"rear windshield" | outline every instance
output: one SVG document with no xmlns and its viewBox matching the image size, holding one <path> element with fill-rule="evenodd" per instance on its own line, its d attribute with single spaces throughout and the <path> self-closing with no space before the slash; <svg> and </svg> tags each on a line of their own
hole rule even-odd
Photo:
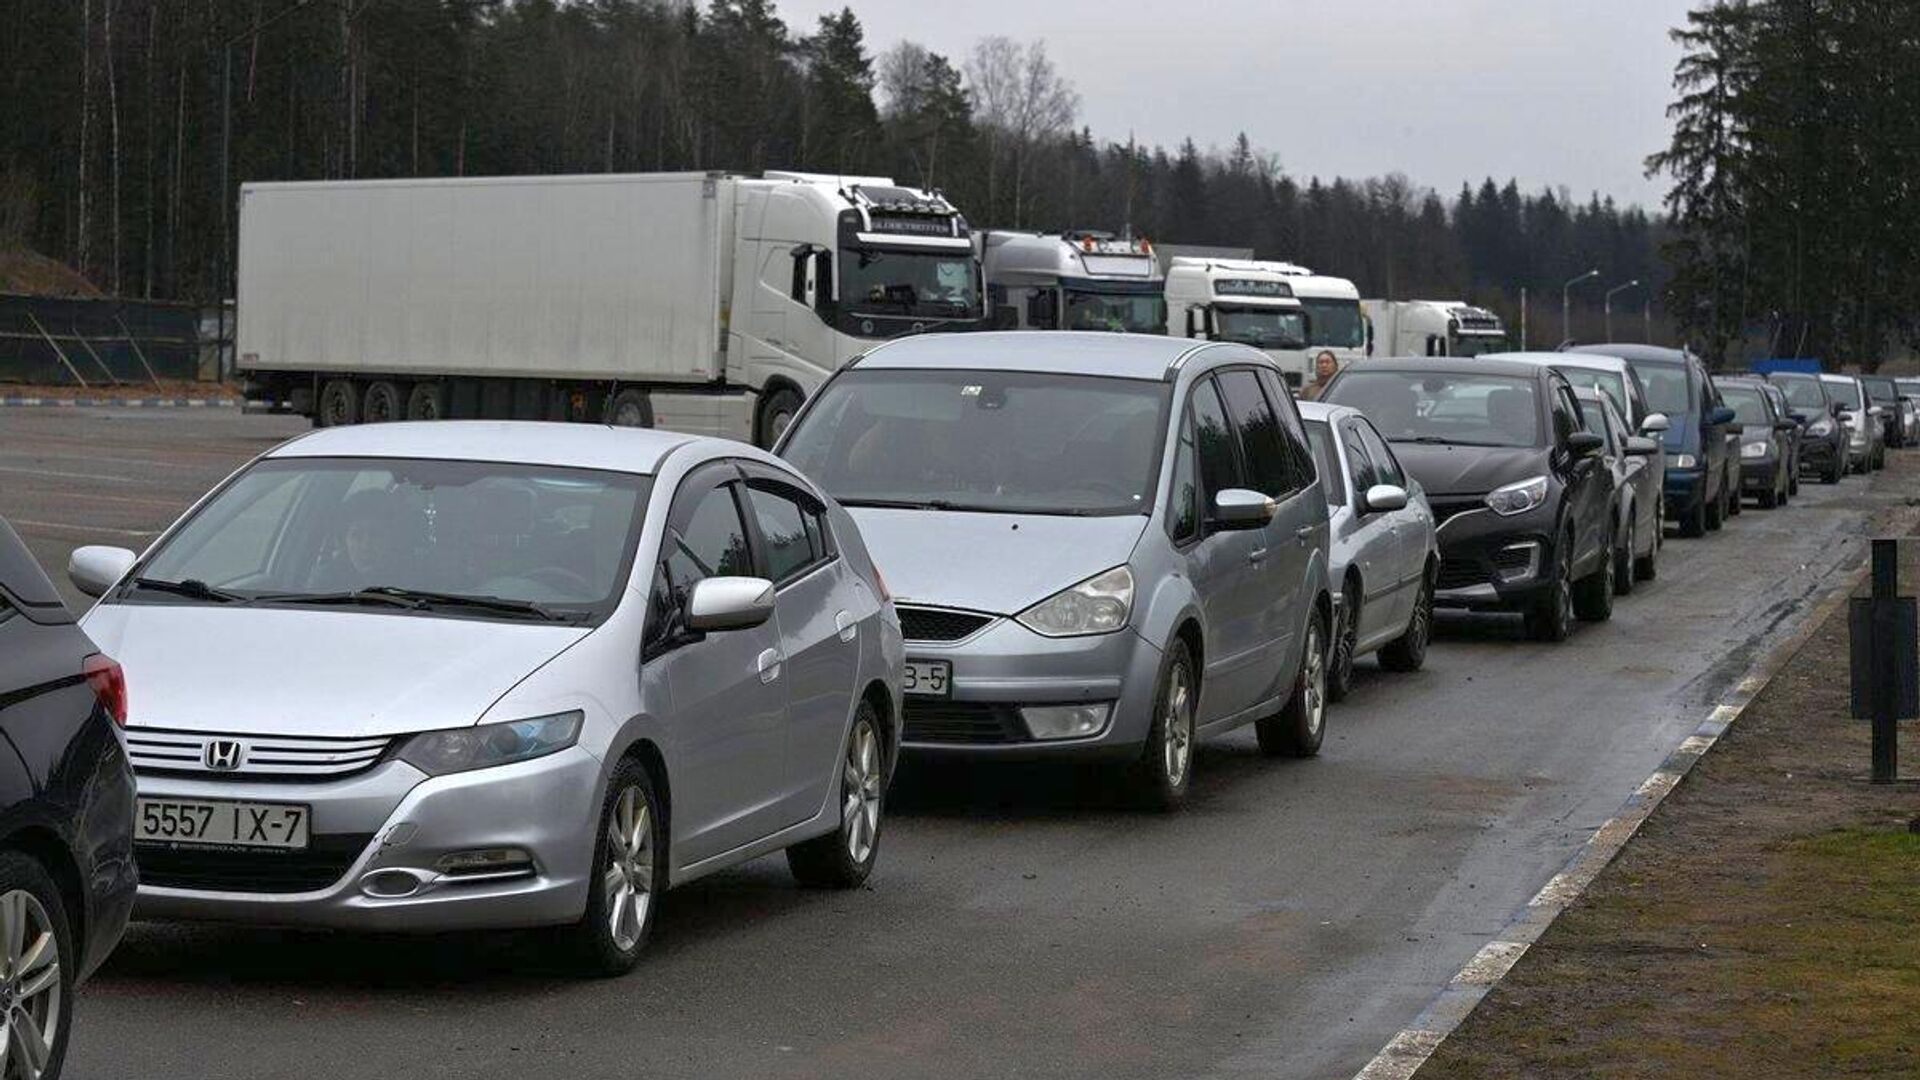
<svg viewBox="0 0 1920 1080">
<path fill-rule="evenodd" d="M 1080 515 L 1121 515 L 1149 511 L 1165 431 L 1170 385 L 1164 382 L 1085 375 L 955 370 L 854 370 L 833 380 L 787 439 L 781 454 L 848 506 L 897 505 L 913 508 Z"/>
<path fill-rule="evenodd" d="M 1691 396 L 1689 392 L 1687 368 L 1680 365 L 1641 362 L 1636 361 L 1634 366 L 1642 381 L 1646 394 L 1649 409 L 1675 416 L 1683 416 L 1691 411 Z"/>
<path fill-rule="evenodd" d="M 1744 425 L 1768 425 L 1771 421 L 1762 392 L 1756 388 L 1721 384 L 1721 395 L 1725 404 L 1734 410 L 1737 421 Z"/>
<path fill-rule="evenodd" d="M 1325 397 L 1328 402 L 1360 409 L 1388 441 L 1511 447 L 1542 445 L 1535 379 L 1485 374 L 1349 370 L 1334 381 Z"/>
<path fill-rule="evenodd" d="M 1825 407 L 1826 401 L 1819 382 L 1811 377 L 1798 379 L 1780 379 L 1775 384 L 1781 389 L 1790 405 L 1794 407 L 1818 410 Z"/>
<path fill-rule="evenodd" d="M 1897 393 L 1892 380 L 1888 378 L 1862 378 L 1863 383 L 1874 400 L 1880 402 L 1894 402 L 1897 398 Z"/>
<path fill-rule="evenodd" d="M 1628 399 L 1623 376 L 1618 373 L 1593 369 L 1567 366 L 1555 366 L 1575 388 L 1590 388 L 1607 394 L 1623 414 L 1628 407 Z"/>
<path fill-rule="evenodd" d="M 1827 388 L 1836 400 L 1843 404 L 1856 409 L 1863 405 L 1862 397 L 1859 383 L 1851 379 L 1845 379 L 1827 383 Z"/>
<path fill-rule="evenodd" d="M 1345 486 L 1332 442 L 1331 428 L 1326 422 L 1309 420 L 1304 424 L 1328 505 L 1340 506 L 1345 504 Z"/>
</svg>

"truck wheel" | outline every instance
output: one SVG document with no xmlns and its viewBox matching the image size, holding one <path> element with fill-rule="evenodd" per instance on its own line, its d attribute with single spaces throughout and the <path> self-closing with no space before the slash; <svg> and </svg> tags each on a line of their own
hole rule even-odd
<svg viewBox="0 0 1920 1080">
<path fill-rule="evenodd" d="M 614 426 L 650 428 L 654 427 L 654 415 L 650 398 L 644 391 L 630 388 L 621 391 L 615 396 L 609 408 L 607 422 Z"/>
<path fill-rule="evenodd" d="M 405 416 L 409 421 L 436 420 L 442 418 L 445 412 L 445 392 L 442 384 L 435 382 L 422 382 L 414 385 L 407 396 Z"/>
<path fill-rule="evenodd" d="M 392 381 L 378 380 L 369 385 L 364 396 L 362 408 L 362 420 L 367 423 L 381 423 L 399 420 L 402 416 L 402 396 L 399 388 Z"/>
<path fill-rule="evenodd" d="M 347 426 L 355 424 L 359 421 L 359 396 L 352 381 L 348 379 L 334 379 L 326 382 L 322 388 L 315 417 L 318 427 Z"/>
<path fill-rule="evenodd" d="M 757 445 L 764 449 L 770 449 L 784 433 L 803 404 L 803 397 L 796 391 L 787 387 L 783 387 L 761 397 L 755 428 Z"/>
</svg>

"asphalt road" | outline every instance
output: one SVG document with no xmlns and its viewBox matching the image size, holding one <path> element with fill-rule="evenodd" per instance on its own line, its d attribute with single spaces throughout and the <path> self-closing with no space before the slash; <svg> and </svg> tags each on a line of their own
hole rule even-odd
<svg viewBox="0 0 1920 1080">
<path fill-rule="evenodd" d="M 459 1077 L 1348 1077 L 1409 1020 L 1697 724 L 1729 684 L 1863 553 L 1870 512 L 1920 493 L 1920 472 L 1899 456 L 1888 473 L 1831 488 L 1809 483 L 1790 509 L 1748 512 L 1705 540 L 1668 542 L 1659 578 L 1561 647 L 1524 642 L 1504 620 L 1448 621 L 1423 673 L 1394 677 L 1364 662 L 1354 697 L 1331 713 L 1324 754 L 1306 763 L 1262 760 L 1248 732 L 1204 747 L 1189 808 L 1169 817 L 1123 809 L 1098 773 L 1028 768 L 905 770 L 895 787 L 879 868 L 868 888 L 847 895 L 798 890 L 776 856 L 667 895 L 650 955 L 630 978 L 576 982 L 556 967 L 538 934 L 398 939 L 138 924 L 77 1005 L 70 1078 Z M 199 413 L 0 410 L 0 509 L 55 568 L 76 542 L 138 543 L 248 455 L 300 429 L 283 419 Z"/>
</svg>

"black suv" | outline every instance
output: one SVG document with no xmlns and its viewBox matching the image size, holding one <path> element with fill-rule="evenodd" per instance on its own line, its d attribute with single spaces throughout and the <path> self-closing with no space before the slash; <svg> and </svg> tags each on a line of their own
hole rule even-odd
<svg viewBox="0 0 1920 1080">
<path fill-rule="evenodd" d="M 1828 392 L 1825 384 L 1818 375 L 1799 372 L 1776 371 L 1766 374 L 1766 379 L 1782 391 L 1796 420 L 1803 420 L 1799 465 L 1801 470 L 1814 472 L 1825 484 L 1837 484 L 1846 472 L 1848 431 L 1838 418 L 1838 403 Z"/>
<path fill-rule="evenodd" d="M 1569 380 L 1553 368 L 1530 362 L 1471 358 L 1358 361 L 1340 372 L 1321 400 L 1360 409 L 1392 445 L 1396 457 L 1425 490 L 1436 520 L 1441 559 L 1435 606 L 1523 613 L 1530 637 L 1559 642 L 1569 635 L 1575 616 L 1596 622 L 1610 617 L 1615 588 L 1613 475 L 1599 455 L 1605 440 L 1587 429 Z"/>
<path fill-rule="evenodd" d="M 137 883 L 133 854 L 134 779 L 115 727 L 125 719 L 126 689 L 119 666 L 99 652 L 75 623 L 51 584 L 9 525 L 0 519 L 0 734 L 13 753 L 0 754 L 0 940 L 8 943 L 9 963 L 0 966 L 0 1015 L 7 1043 L 41 1066 L 33 1075 L 57 1075 L 65 1053 L 73 1014 L 73 989 L 113 950 L 127 922 Z"/>
</svg>

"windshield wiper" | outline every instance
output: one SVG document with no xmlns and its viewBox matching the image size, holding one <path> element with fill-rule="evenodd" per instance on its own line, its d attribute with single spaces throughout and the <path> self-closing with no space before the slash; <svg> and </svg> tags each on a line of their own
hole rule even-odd
<svg viewBox="0 0 1920 1080">
<path fill-rule="evenodd" d="M 882 498 L 839 498 L 838 500 L 843 507 L 858 508 L 878 508 L 924 510 L 938 510 L 942 511 L 960 509 L 954 503 L 943 499 L 909 500 Z"/>
<path fill-rule="evenodd" d="M 1432 435 L 1402 437 L 1388 440 L 1394 442 L 1404 442 L 1427 445 L 1452 445 L 1468 447 L 1495 448 L 1516 448 L 1513 444 L 1485 441 L 1458 439 Z"/>
<path fill-rule="evenodd" d="M 131 585 L 138 589 L 167 593 L 204 601 L 224 603 L 245 601 L 249 598 L 240 594 L 211 586 L 199 579 L 184 579 L 178 581 L 141 577 L 133 579 Z"/>
<path fill-rule="evenodd" d="M 560 612 L 533 601 L 487 596 L 445 593 L 390 586 L 371 586 L 359 590 L 325 593 L 303 594 L 293 593 L 264 595 L 254 599 L 264 602 L 311 605 L 352 605 L 401 607 L 412 610 L 461 609 L 482 610 L 512 615 L 529 616 L 552 622 L 576 622 L 584 613 Z"/>
</svg>

